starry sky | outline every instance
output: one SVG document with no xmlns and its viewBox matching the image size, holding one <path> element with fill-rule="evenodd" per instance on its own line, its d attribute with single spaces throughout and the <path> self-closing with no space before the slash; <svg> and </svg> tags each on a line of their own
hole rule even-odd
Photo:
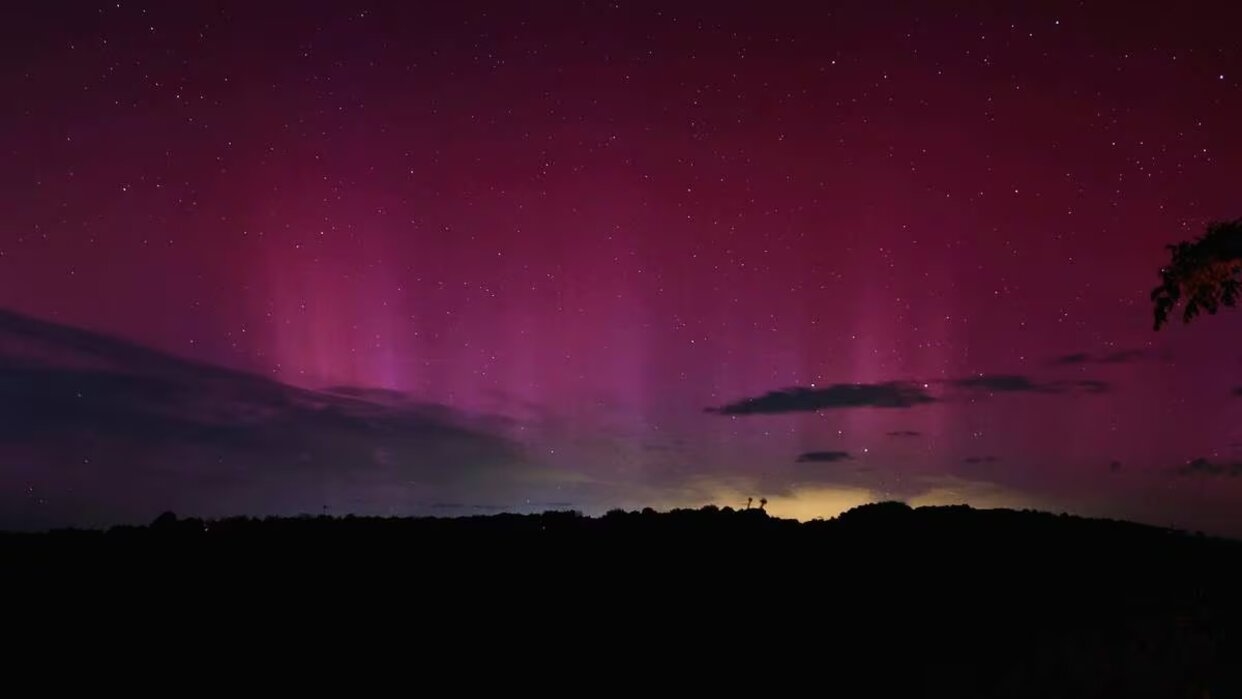
<svg viewBox="0 0 1242 699">
<path fill-rule="evenodd" d="M 0 307 L 15 314 L 0 323 L 10 418 L 36 399 L 49 406 L 34 429 L 0 431 L 0 470 L 13 526 L 140 519 L 176 503 L 205 514 L 330 511 L 460 514 L 475 511 L 733 504 L 765 496 L 773 513 L 811 519 L 875 499 L 1053 509 L 1242 535 L 1242 349 L 1242 313 L 1153 331 L 1149 296 L 1168 243 L 1197 235 L 1209 221 L 1242 216 L 1237 174 L 1242 166 L 1242 9 L 1233 3 L 585 2 L 17 2 L 0 36 Z M 166 440 L 167 402 L 119 375 L 172 383 L 197 397 L 176 404 L 197 426 L 192 438 Z M 239 412 L 268 418 L 254 439 L 201 430 Z M 48 391 L 81 400 L 83 384 L 102 402 L 69 420 Z"/>
</svg>

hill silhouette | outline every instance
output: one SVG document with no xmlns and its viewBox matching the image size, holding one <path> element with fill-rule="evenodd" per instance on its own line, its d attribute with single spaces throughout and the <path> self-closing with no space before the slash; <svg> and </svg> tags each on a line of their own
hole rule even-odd
<svg viewBox="0 0 1242 699">
<path fill-rule="evenodd" d="M 321 618 L 340 611 L 384 620 L 393 608 L 416 607 L 420 634 L 459 640 L 483 663 L 490 652 L 582 654 L 588 638 L 594 653 L 642 653 L 643 662 L 690 674 L 743 661 L 752 670 L 813 679 L 820 671 L 864 676 L 874 696 L 1156 696 L 1167 697 L 1238 696 L 1239 632 L 1242 612 L 1237 585 L 1242 543 L 1142 525 L 1035 512 L 879 503 L 853 509 L 834 519 L 802 523 L 770 517 L 760 510 L 718 509 L 623 512 L 592 518 L 573 512 L 445 518 L 302 517 L 203 521 L 166 514 L 147 527 L 0 535 L 0 555 L 36 589 L 54 581 L 92 579 L 141 599 L 134 608 L 178 609 L 166 600 L 213 600 L 222 605 L 245 605 L 274 592 L 298 614 Z"/>
</svg>

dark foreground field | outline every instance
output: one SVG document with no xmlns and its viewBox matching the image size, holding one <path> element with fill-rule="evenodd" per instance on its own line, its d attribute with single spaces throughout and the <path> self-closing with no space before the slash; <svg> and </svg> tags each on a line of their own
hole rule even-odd
<svg viewBox="0 0 1242 699">
<path fill-rule="evenodd" d="M 1131 697 L 1241 697 L 1242 543 L 1132 524 L 1026 512 L 949 507 L 913 509 L 889 502 L 857 508 L 834 520 L 800 523 L 768 517 L 758 509 L 615 513 L 596 519 L 565 512 L 450 519 L 315 518 L 211 521 L 163 517 L 147 528 L 0 535 L 5 577 L 33 594 L 27 612 L 42 605 L 121 608 L 125 617 L 156 614 L 189 632 L 218 611 L 261 635 L 305 627 L 326 640 L 338 632 L 382 637 L 389 652 L 407 643 L 423 674 L 467 660 L 477 667 L 519 666 L 529 681 L 547 681 L 572 670 L 606 684 L 646 672 L 666 683 L 728 685 L 733 675 L 774 687 L 814 682 L 816 687 L 864 686 L 867 691 L 819 692 L 830 696 Z"/>
</svg>

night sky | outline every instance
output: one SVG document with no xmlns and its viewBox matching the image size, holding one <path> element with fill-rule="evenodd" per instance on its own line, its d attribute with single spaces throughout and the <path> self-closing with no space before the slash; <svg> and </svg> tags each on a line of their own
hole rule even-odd
<svg viewBox="0 0 1242 699">
<path fill-rule="evenodd" d="M 1242 534 L 1242 312 L 1153 330 L 1150 298 L 1168 243 L 1197 235 L 1209 221 L 1242 216 L 1242 8 L 1235 3 L 738 3 L 732 2 L 122 3 L 9 2 L 0 39 L 0 306 L 17 314 L 0 323 L 7 429 L 0 428 L 0 495 L 6 527 L 143 520 L 173 506 L 182 514 L 345 512 L 424 514 L 726 504 L 767 497 L 772 513 L 809 519 L 877 499 L 1049 509 Z"/>
</svg>

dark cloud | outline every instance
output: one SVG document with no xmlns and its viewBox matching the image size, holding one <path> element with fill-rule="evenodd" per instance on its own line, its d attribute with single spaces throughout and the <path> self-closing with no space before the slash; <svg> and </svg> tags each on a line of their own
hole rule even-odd
<svg viewBox="0 0 1242 699">
<path fill-rule="evenodd" d="M 1114 460 L 1109 463 L 1109 470 L 1112 472 L 1117 472 L 1121 470 L 1123 465 L 1119 460 Z"/>
<path fill-rule="evenodd" d="M 1147 353 L 1142 350 L 1123 350 L 1114 352 L 1105 355 L 1099 358 L 1100 363 L 1110 364 L 1127 363 L 1141 360 L 1147 358 Z"/>
<path fill-rule="evenodd" d="M 836 384 L 822 388 L 793 387 L 770 392 L 761 396 L 746 398 L 718 407 L 705 408 L 706 412 L 729 415 L 776 414 L 865 407 L 892 408 L 908 408 L 941 400 L 926 391 L 926 383 L 895 381 L 875 384 Z M 1086 379 L 1040 382 L 1026 376 L 1010 374 L 984 374 L 964 378 L 934 381 L 964 390 L 989 393 L 1036 393 L 1040 394 L 1091 393 L 1104 393 L 1110 390 L 1112 384 L 1094 379 Z M 898 432 L 889 436 L 917 436 Z"/>
<path fill-rule="evenodd" d="M 1040 382 L 1024 375 L 1000 374 L 984 375 L 949 380 L 949 384 L 962 389 L 995 393 L 1026 393 L 1057 394 L 1078 391 L 1090 393 L 1105 393 L 1111 388 L 1111 384 L 1103 381 L 1088 379 L 1046 382 Z"/>
<path fill-rule="evenodd" d="M 1230 392 L 1235 396 L 1242 396 L 1242 387 L 1236 387 Z"/>
<path fill-rule="evenodd" d="M 1079 380 L 1059 383 L 1053 385 L 1058 386 L 1063 386 L 1067 385 L 1072 388 L 1076 388 L 1089 393 L 1107 393 L 1111 388 L 1111 384 L 1103 381 L 1089 380 Z"/>
<path fill-rule="evenodd" d="M 1092 364 L 1117 364 L 1128 363 L 1142 360 L 1148 357 L 1148 353 L 1142 350 L 1132 349 L 1116 351 L 1100 355 L 1096 355 L 1085 352 L 1081 352 L 1064 355 L 1054 359 L 1049 363 L 1055 366 L 1072 366 Z"/>
<path fill-rule="evenodd" d="M 1176 474 L 1184 476 L 1211 476 L 1236 477 L 1242 475 L 1242 462 L 1217 463 L 1201 457 L 1190 461 L 1176 469 Z"/>
<path fill-rule="evenodd" d="M 505 499 L 516 495 L 528 466 L 521 446 L 507 437 L 498 421 L 416 401 L 398 392 L 344 387 L 326 391 L 304 390 L 260 376 L 184 360 L 102 335 L 0 312 L 0 528 L 146 520 L 166 509 L 210 516 L 236 514 L 292 514 L 321 511 L 325 507 L 362 513 L 389 512 L 416 502 L 452 502 L 483 489 Z M 38 501 L 19 496 L 38 491 Z"/>
<path fill-rule="evenodd" d="M 819 410 L 864 407 L 893 408 L 908 408 L 937 401 L 920 386 L 905 382 L 888 382 L 879 384 L 837 384 L 822 388 L 795 387 L 771 392 L 758 397 L 744 399 L 716 408 L 707 408 L 707 412 L 729 415 L 772 414 L 799 412 L 814 412 Z"/>
<path fill-rule="evenodd" d="M 1093 360 L 1093 356 L 1085 352 L 1080 352 L 1061 356 L 1051 361 L 1050 364 L 1058 366 L 1070 366 L 1091 363 Z"/>
<path fill-rule="evenodd" d="M 814 451 L 812 452 L 806 452 L 798 456 L 796 461 L 799 463 L 808 463 L 812 462 L 821 463 L 831 463 L 853 459 L 849 452 L 841 451 Z"/>
<path fill-rule="evenodd" d="M 908 430 L 887 431 L 887 436 L 894 437 L 918 437 L 922 435 L 922 433 L 918 431 Z"/>
<path fill-rule="evenodd" d="M 987 456 L 973 456 L 964 458 L 962 463 L 973 464 L 996 463 L 1000 461 L 999 457 L 989 455 Z"/>
<path fill-rule="evenodd" d="M 951 384 L 960 388 L 993 392 L 1019 392 L 1050 393 L 1055 392 L 1049 384 L 1040 384 L 1035 382 L 1028 377 L 1019 375 L 993 374 L 995 375 L 984 375 L 952 380 Z"/>
</svg>

